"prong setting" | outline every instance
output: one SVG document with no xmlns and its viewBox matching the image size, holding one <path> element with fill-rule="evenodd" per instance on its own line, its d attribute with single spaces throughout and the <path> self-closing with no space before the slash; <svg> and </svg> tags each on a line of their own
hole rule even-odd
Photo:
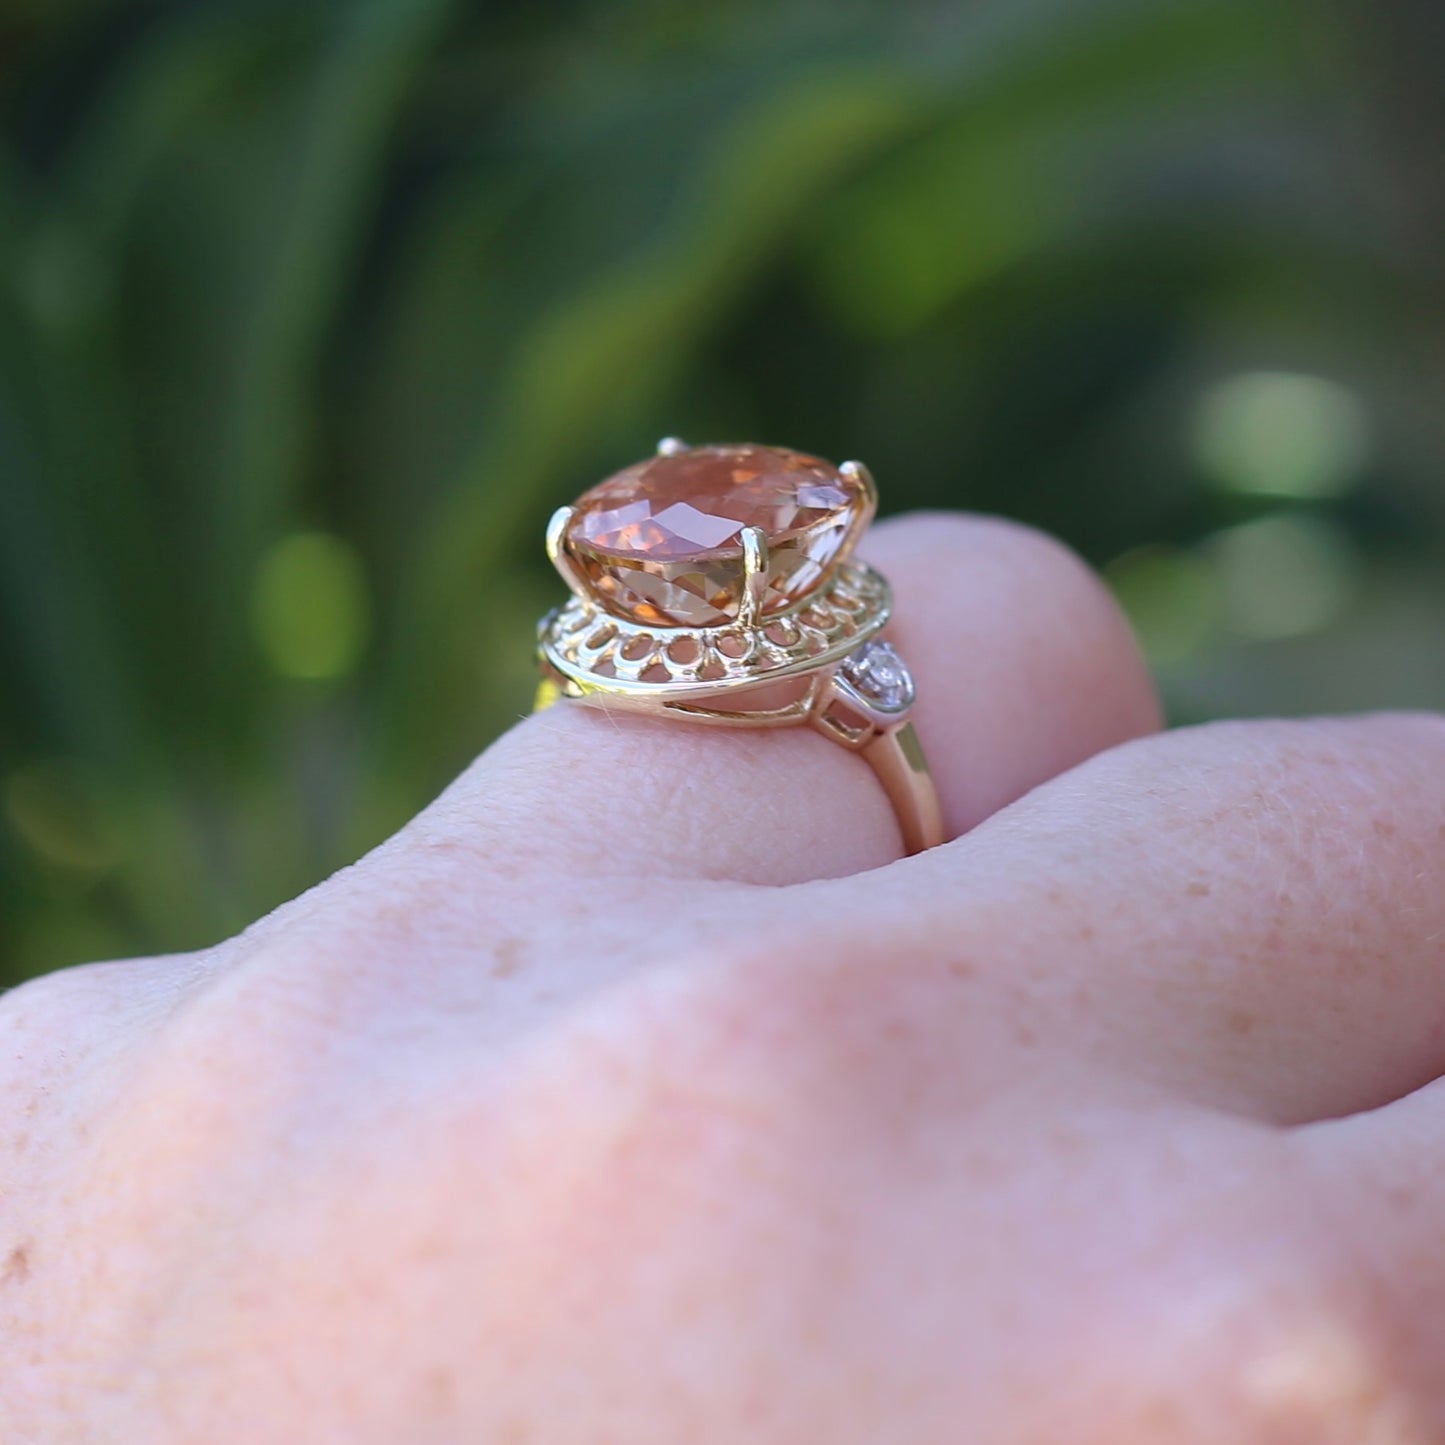
<svg viewBox="0 0 1445 1445">
<path fill-rule="evenodd" d="M 838 469 L 840 473 L 856 481 L 863 487 L 867 505 L 875 511 L 878 503 L 878 488 L 870 469 L 859 460 L 849 460 L 842 463 Z"/>
<path fill-rule="evenodd" d="M 840 474 L 856 482 L 863 490 L 863 504 L 851 527 L 848 538 L 840 556 L 850 555 L 876 516 L 879 499 L 877 484 L 869 468 L 859 460 L 847 460 L 837 468 Z"/>
<path fill-rule="evenodd" d="M 588 594 L 585 582 L 566 550 L 565 541 L 566 533 L 576 510 L 570 505 L 559 507 L 548 522 L 545 544 L 548 557 L 570 590 L 579 597 L 584 597 Z"/>
<path fill-rule="evenodd" d="M 741 535 L 745 576 L 744 587 L 739 606 L 738 624 L 748 630 L 757 626 L 768 586 L 769 553 L 766 533 L 761 527 L 751 526 L 743 529 Z"/>
</svg>

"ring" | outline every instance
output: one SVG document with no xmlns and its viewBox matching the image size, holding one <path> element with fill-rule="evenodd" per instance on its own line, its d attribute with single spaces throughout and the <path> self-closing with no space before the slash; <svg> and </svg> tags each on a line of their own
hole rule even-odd
<svg viewBox="0 0 1445 1445">
<path fill-rule="evenodd" d="M 546 534 L 547 553 L 573 594 L 569 603 L 544 617 L 539 633 L 540 709 L 560 699 L 713 725 L 756 728 L 807 725 L 866 760 L 880 780 L 897 814 L 907 853 L 920 852 L 945 840 L 939 798 L 911 720 L 916 694 L 911 672 L 892 645 L 880 637 L 892 614 L 891 589 L 883 576 L 851 555 L 877 510 L 877 490 L 869 470 L 859 462 L 832 463 L 791 450 L 749 444 L 696 446 L 667 437 L 652 457 L 616 473 L 553 514 Z"/>
</svg>

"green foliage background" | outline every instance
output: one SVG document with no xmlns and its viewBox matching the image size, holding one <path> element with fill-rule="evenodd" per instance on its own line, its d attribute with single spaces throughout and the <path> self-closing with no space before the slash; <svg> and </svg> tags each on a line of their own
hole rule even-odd
<svg viewBox="0 0 1445 1445">
<path fill-rule="evenodd" d="M 947 505 L 1002 511 L 1059 532 L 1113 577 L 1156 658 L 1175 716 L 1445 702 L 1445 432 L 1441 417 L 1440 100 L 1426 55 L 1443 53 L 1428 0 L 1337 6 L 1318 0 L 962 0 L 957 3 L 524 0 L 5 0 L 0 43 L 0 983 L 86 957 L 202 945 L 240 926 L 385 835 L 530 702 L 533 620 L 557 594 L 538 545 L 550 509 L 664 435 L 772 441 L 871 462 L 890 508 Z"/>
</svg>

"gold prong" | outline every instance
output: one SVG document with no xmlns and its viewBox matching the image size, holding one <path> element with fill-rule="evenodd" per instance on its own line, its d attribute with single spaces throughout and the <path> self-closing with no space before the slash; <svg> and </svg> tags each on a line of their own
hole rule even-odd
<svg viewBox="0 0 1445 1445">
<path fill-rule="evenodd" d="M 851 554 L 876 516 L 879 498 L 876 482 L 869 468 L 862 461 L 850 460 L 840 464 L 839 471 L 841 475 L 860 484 L 863 490 L 863 505 L 855 519 L 847 539 L 834 561 L 841 561 Z"/>
<path fill-rule="evenodd" d="M 862 461 L 850 460 L 841 464 L 839 470 L 842 475 L 861 484 L 864 490 L 865 502 L 870 516 L 877 511 L 878 493 L 876 482 L 869 468 Z"/>
<path fill-rule="evenodd" d="M 741 627 L 751 629 L 757 625 L 765 597 L 768 579 L 769 557 L 766 534 L 762 528 L 753 526 L 744 528 L 741 533 L 744 567 L 744 587 L 740 603 L 738 620 Z"/>
<path fill-rule="evenodd" d="M 571 506 L 562 506 L 555 512 L 549 522 L 546 533 L 546 552 L 558 572 L 571 591 L 578 596 L 585 596 L 587 592 L 586 583 L 565 549 L 565 535 L 576 509 Z"/>
<path fill-rule="evenodd" d="M 672 457 L 688 450 L 688 443 L 681 438 L 674 436 L 666 436 L 659 441 L 656 448 L 657 455 L 665 457 Z"/>
</svg>

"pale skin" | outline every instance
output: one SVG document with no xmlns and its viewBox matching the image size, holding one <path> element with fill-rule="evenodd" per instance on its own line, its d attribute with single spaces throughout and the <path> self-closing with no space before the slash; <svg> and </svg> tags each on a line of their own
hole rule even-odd
<svg viewBox="0 0 1445 1445">
<path fill-rule="evenodd" d="M 1439 1445 L 1445 1431 L 1445 720 L 1425 715 L 1228 724 L 1159 735 L 1155 696 L 1126 628 L 1100 585 L 1056 544 L 1004 523 L 933 516 L 879 526 L 868 549 L 900 593 L 896 638 L 921 680 L 920 729 L 936 768 L 954 842 L 908 861 L 880 788 L 859 760 L 810 732 L 727 734 L 561 707 L 520 724 L 400 836 L 240 938 L 202 954 L 62 972 L 0 999 L 0 1439 L 20 1445 L 443 1445 L 1255 1445 Z"/>
</svg>

